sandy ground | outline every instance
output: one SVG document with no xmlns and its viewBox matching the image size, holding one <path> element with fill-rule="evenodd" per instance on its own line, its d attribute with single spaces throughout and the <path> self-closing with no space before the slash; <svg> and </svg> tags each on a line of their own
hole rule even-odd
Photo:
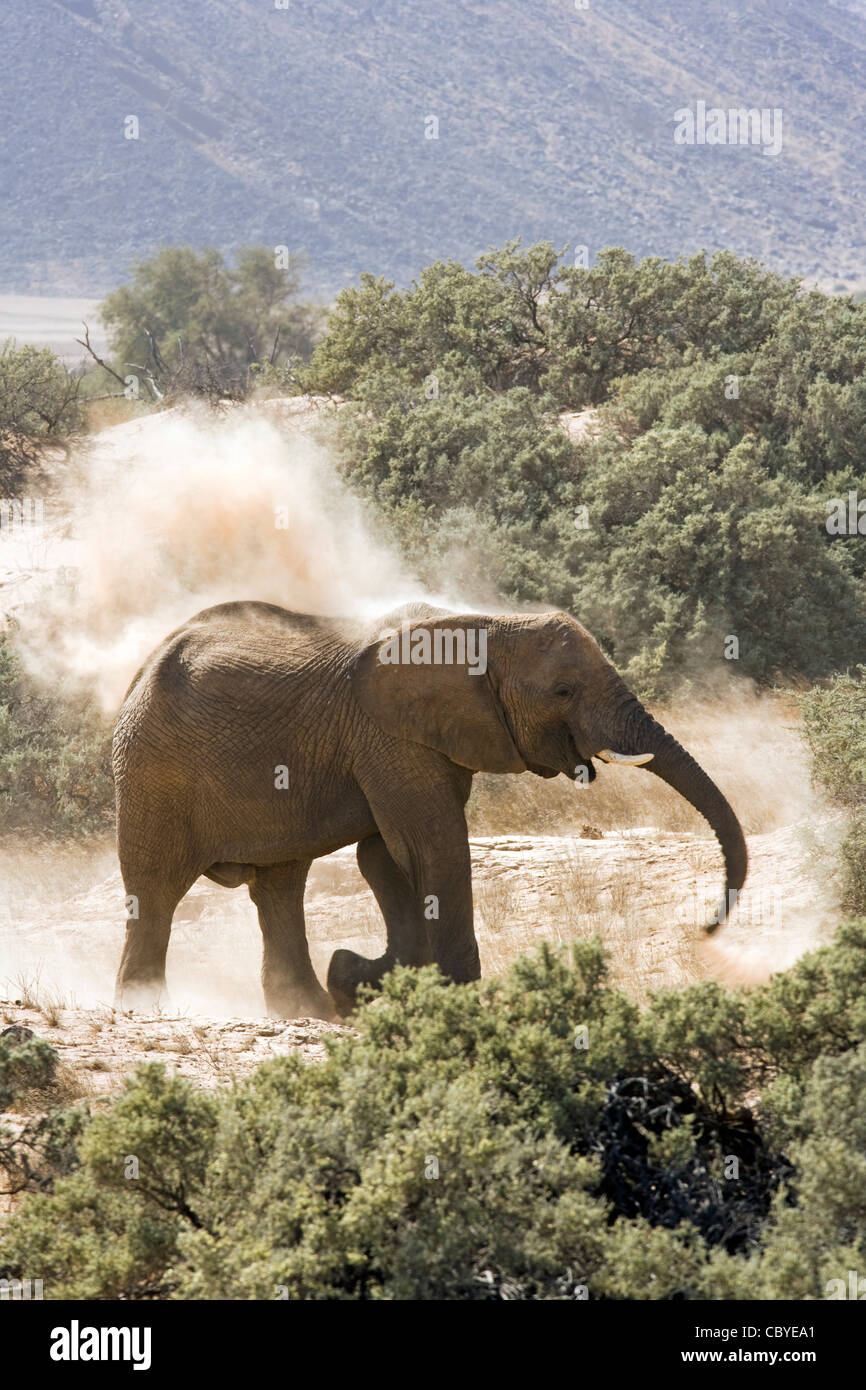
<svg viewBox="0 0 866 1390">
<path fill-rule="evenodd" d="M 730 922 L 709 941 L 701 930 L 720 885 L 720 857 L 712 838 L 647 829 L 601 833 L 588 826 L 579 836 L 490 836 L 471 839 L 477 923 L 484 975 L 495 975 L 542 940 L 560 944 L 599 933 L 608 947 L 616 981 L 636 998 L 653 989 L 713 976 L 729 984 L 761 982 L 831 935 L 833 911 L 815 907 L 821 892 L 809 869 L 805 826 L 750 837 L 751 876 Z M 0 925 L 0 1017 L 4 1025 L 21 1022 L 52 1043 L 91 1097 L 111 1093 L 139 1060 L 164 1060 L 208 1087 L 245 1072 L 276 1053 L 296 1050 L 306 1061 L 324 1056 L 324 1038 L 342 1029 L 316 1020 L 274 1021 L 266 1019 L 259 981 L 260 940 L 255 912 L 245 889 L 229 891 L 200 879 L 177 909 L 168 962 L 169 990 L 160 1010 L 148 1015 L 118 1014 L 110 1005 L 122 934 L 122 887 L 116 870 L 71 898 L 40 902 L 28 915 L 24 893 Z M 385 944 L 381 918 L 349 847 L 314 863 L 307 888 L 306 911 L 311 953 L 321 979 L 334 948 L 345 946 L 376 956 Z"/>
</svg>

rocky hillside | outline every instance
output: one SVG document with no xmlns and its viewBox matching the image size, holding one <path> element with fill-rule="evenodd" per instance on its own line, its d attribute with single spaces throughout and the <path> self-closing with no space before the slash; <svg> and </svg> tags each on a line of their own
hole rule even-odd
<svg viewBox="0 0 866 1390">
<path fill-rule="evenodd" d="M 864 274 L 862 216 L 866 162 L 858 125 L 866 67 L 866 8 L 862 0 L 745 0 L 736 7 L 714 0 L 642 4 L 636 0 L 572 1 L 392 0 L 192 0 L 181 6 L 162 0 L 6 0 L 0 20 L 5 58 L 0 107 L 0 289 L 95 295 L 114 286 L 134 261 L 166 243 L 216 244 L 228 250 L 248 241 L 305 248 L 311 261 L 307 287 L 329 295 L 366 268 L 405 281 L 436 256 L 467 258 L 514 235 L 589 247 L 620 243 L 641 254 L 672 255 L 718 245 L 760 256 L 777 268 L 856 288 Z M 782 149 L 775 157 L 756 147 L 675 144 L 675 111 L 698 104 L 782 110 Z"/>
</svg>

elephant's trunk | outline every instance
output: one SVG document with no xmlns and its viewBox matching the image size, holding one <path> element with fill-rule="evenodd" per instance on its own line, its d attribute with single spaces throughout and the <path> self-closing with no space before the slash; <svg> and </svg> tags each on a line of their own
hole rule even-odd
<svg viewBox="0 0 866 1390">
<path fill-rule="evenodd" d="M 748 867 L 748 854 L 742 828 L 731 806 L 715 784 L 685 749 L 670 734 L 663 735 L 647 768 L 680 793 L 707 821 L 718 839 L 725 862 L 725 892 L 705 930 L 710 933 L 726 920 L 746 879 Z"/>
<path fill-rule="evenodd" d="M 622 687 L 614 727 L 619 729 L 615 745 L 610 737 L 605 740 L 626 754 L 652 753 L 652 758 L 644 765 L 683 796 L 707 821 L 718 839 L 725 862 L 725 894 L 705 930 L 710 934 L 726 920 L 746 879 L 748 867 L 748 854 L 742 829 L 735 813 L 717 786 L 678 741 L 645 711 L 637 699 Z"/>
</svg>

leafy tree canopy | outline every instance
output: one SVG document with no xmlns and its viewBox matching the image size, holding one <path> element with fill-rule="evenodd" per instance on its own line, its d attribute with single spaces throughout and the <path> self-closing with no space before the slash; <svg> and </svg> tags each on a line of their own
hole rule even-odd
<svg viewBox="0 0 866 1390">
<path fill-rule="evenodd" d="M 107 328 L 120 375 L 144 368 L 164 394 L 165 389 L 203 391 L 208 382 L 230 394 L 244 394 L 250 367 L 309 356 L 317 328 L 318 310 L 298 300 L 301 262 L 297 256 L 262 246 L 242 247 L 230 266 L 218 250 L 170 246 L 136 267 L 131 281 L 107 297 L 99 311 Z"/>
<path fill-rule="evenodd" d="M 454 262 L 433 264 L 405 291 L 370 275 L 338 297 L 306 378 L 310 387 L 350 397 L 338 416 L 336 444 L 345 476 L 386 510 L 420 570 L 430 579 L 482 569 L 503 598 L 565 606 L 586 622 L 645 696 L 661 693 L 682 677 L 732 660 L 758 680 L 826 676 L 866 642 L 866 543 L 857 526 L 829 527 L 835 504 L 860 488 L 866 500 L 866 305 L 814 291 L 726 251 L 668 263 L 607 247 L 590 269 L 563 264 L 549 242 L 524 250 L 515 241 L 480 258 L 473 272 Z M 590 409 L 589 427 L 572 440 L 561 426 L 560 412 Z"/>
</svg>

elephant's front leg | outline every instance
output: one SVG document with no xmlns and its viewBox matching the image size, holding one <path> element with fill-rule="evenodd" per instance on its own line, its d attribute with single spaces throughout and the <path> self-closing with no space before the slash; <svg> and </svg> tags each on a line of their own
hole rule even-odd
<svg viewBox="0 0 866 1390">
<path fill-rule="evenodd" d="M 357 988 L 361 983 L 378 986 L 383 976 L 396 964 L 419 965 L 429 963 L 433 958 L 421 902 L 408 878 L 392 857 L 381 835 L 376 834 L 359 842 L 357 852 L 358 867 L 373 892 L 385 923 L 386 947 L 383 956 L 370 960 L 349 949 L 339 949 L 332 957 L 328 973 L 328 988 L 342 1014 L 347 1015 L 354 1007 Z"/>
<path fill-rule="evenodd" d="M 384 955 L 372 961 L 346 949 L 334 952 L 328 974 L 328 988 L 344 1015 L 354 1006 L 357 989 L 363 984 L 378 985 L 384 974 L 396 964 L 420 965 L 435 962 L 447 977 L 461 983 L 480 978 L 480 964 L 473 923 L 470 855 L 462 803 L 458 801 L 432 814 L 428 804 L 416 822 L 404 814 L 399 829 L 387 814 L 377 816 L 381 834 L 359 844 L 358 863 L 373 890 L 385 918 L 388 942 Z"/>
<path fill-rule="evenodd" d="M 257 908 L 263 941 L 262 981 L 268 1015 L 280 1018 L 315 1017 L 334 1020 L 337 1016 L 332 1000 L 317 980 L 310 957 L 306 934 L 303 906 L 304 888 L 311 861 L 306 860 L 255 869 L 249 888 L 250 896 Z"/>
</svg>

